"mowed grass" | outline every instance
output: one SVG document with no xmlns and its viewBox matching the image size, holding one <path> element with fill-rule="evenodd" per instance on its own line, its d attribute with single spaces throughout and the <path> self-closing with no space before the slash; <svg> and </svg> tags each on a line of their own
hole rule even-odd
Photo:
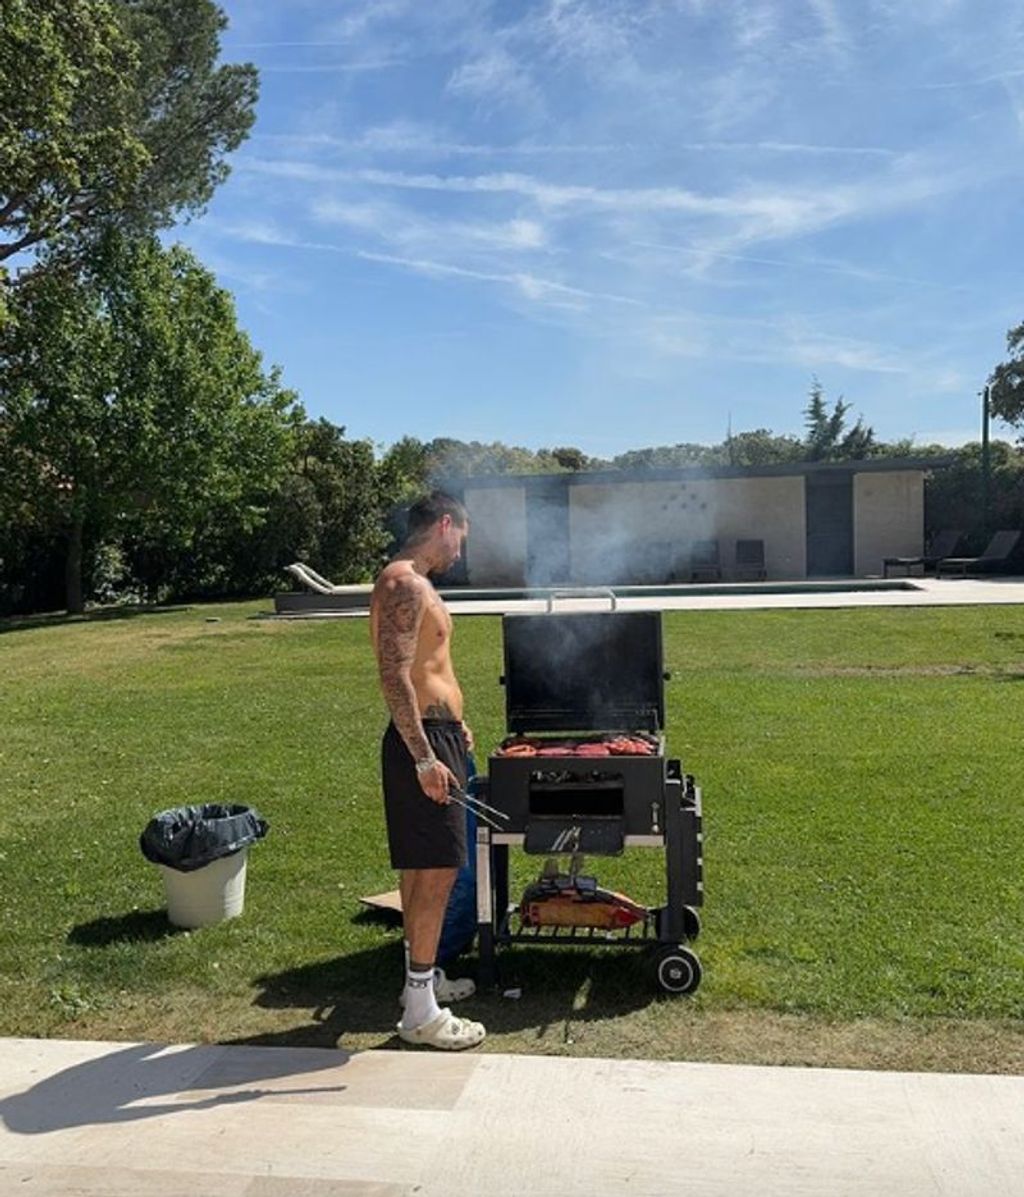
<svg viewBox="0 0 1024 1197">
<path fill-rule="evenodd" d="M 668 746 L 703 787 L 706 901 L 698 948 L 706 979 L 690 999 L 659 996 L 642 953 L 518 948 L 503 955 L 504 988 L 521 988 L 521 999 L 485 992 L 466 1007 L 490 1027 L 485 1050 L 894 1067 L 1024 1071 L 1024 886 L 1021 865 L 1024 608 L 985 608 L 665 613 Z M 0 1034 L 393 1047 L 402 966 L 400 933 L 362 914 L 358 896 L 391 888 L 378 786 L 378 744 L 385 717 L 363 619 L 279 623 L 256 618 L 267 602 L 171 610 L 111 619 L 0 628 Z M 208 801 L 252 803 L 270 821 L 270 836 L 251 851 L 244 917 L 196 932 L 177 932 L 166 923 L 160 877 L 138 852 L 138 833 L 158 809 Z M 482 758 L 504 731 L 499 619 L 467 616 L 456 620 L 455 657 Z M 663 853 L 633 849 L 620 859 L 588 861 L 601 882 L 653 903 L 664 895 Z M 540 861 L 513 852 L 517 886 L 537 873 Z"/>
</svg>

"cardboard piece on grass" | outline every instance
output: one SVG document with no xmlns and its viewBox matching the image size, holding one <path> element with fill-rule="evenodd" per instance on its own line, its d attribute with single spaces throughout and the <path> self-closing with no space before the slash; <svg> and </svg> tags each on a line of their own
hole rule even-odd
<svg viewBox="0 0 1024 1197">
<path fill-rule="evenodd" d="M 402 914 L 402 905 L 400 892 L 398 889 L 378 894 L 360 897 L 359 901 L 370 910 L 391 916 L 400 921 Z"/>
</svg>

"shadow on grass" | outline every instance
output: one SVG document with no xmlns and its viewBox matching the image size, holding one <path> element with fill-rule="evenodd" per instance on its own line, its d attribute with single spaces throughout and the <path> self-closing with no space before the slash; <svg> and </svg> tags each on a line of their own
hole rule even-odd
<svg viewBox="0 0 1024 1197">
<path fill-rule="evenodd" d="M 180 613 L 189 610 L 188 605 L 161 606 L 126 604 L 125 605 L 106 607 L 76 615 L 64 613 L 50 613 L 39 615 L 9 616 L 0 618 L 0 634 L 44 628 L 59 627 L 73 624 L 107 622 L 146 616 Z"/>
<path fill-rule="evenodd" d="M 67 935 L 68 942 L 84 947 L 103 947 L 125 942 L 154 942 L 181 933 L 181 929 L 170 923 L 165 908 L 149 911 L 134 911 L 121 916 L 101 918 L 74 926 Z"/>
<path fill-rule="evenodd" d="M 353 925 L 362 926 L 375 926 L 396 928 L 402 925 L 402 911 L 383 908 L 368 907 L 357 912 L 350 920 Z"/>
<path fill-rule="evenodd" d="M 500 982 L 496 988 L 481 991 L 457 1007 L 457 1012 L 482 1021 L 492 1034 L 534 1031 L 539 1039 L 554 1025 L 613 1019 L 648 1005 L 657 996 L 646 954 L 637 950 L 519 947 L 499 955 Z M 357 1034 L 388 1034 L 388 1039 L 376 1045 L 384 1049 L 402 1046 L 393 1031 L 400 1015 L 398 1000 L 403 974 L 402 944 L 397 940 L 380 947 L 255 978 L 260 991 L 254 1003 L 264 1009 L 295 1011 L 302 1024 L 289 1028 L 220 1041 L 227 1044 L 296 1047 L 344 1047 L 346 1036 Z M 477 961 L 471 956 L 447 969 L 451 976 L 475 975 Z M 521 993 L 518 998 L 503 996 L 509 991 Z"/>
</svg>

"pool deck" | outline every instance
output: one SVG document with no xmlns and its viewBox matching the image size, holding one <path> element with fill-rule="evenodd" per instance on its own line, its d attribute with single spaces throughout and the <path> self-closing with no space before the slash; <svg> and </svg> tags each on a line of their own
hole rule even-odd
<svg viewBox="0 0 1024 1197">
<path fill-rule="evenodd" d="M 937 578 L 916 576 L 896 579 L 840 579 L 802 584 L 794 581 L 787 590 L 784 583 L 689 584 L 676 587 L 631 588 L 616 597 L 617 610 L 708 610 L 799 609 L 1024 604 L 1024 577 L 1004 576 L 985 578 Z M 447 604 L 454 615 L 472 615 L 539 612 L 549 609 L 548 597 L 528 597 L 510 590 L 495 591 L 493 598 L 478 590 L 466 593 L 466 598 L 456 589 L 442 591 Z M 366 617 L 371 587 L 349 587 L 339 599 L 345 606 L 332 607 L 331 596 L 325 596 L 321 606 L 314 601 L 306 610 L 277 610 L 275 618 L 308 619 Z M 584 598 L 578 589 L 567 588 L 568 596 L 555 598 L 554 610 L 608 610 L 610 598 L 600 593 Z"/>
</svg>

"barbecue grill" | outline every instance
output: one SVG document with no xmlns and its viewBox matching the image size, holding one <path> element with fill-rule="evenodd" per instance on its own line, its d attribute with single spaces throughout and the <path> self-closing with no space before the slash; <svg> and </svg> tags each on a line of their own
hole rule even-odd
<svg viewBox="0 0 1024 1197">
<path fill-rule="evenodd" d="M 701 983 L 701 964 L 689 944 L 701 930 L 696 907 L 703 903 L 700 790 L 678 760 L 665 758 L 664 670 L 660 611 L 555 612 L 503 616 L 504 676 L 507 735 L 488 760 L 488 776 L 476 780 L 476 792 L 497 816 L 478 825 L 477 888 L 481 973 L 484 983 L 495 982 L 497 949 L 515 943 L 596 945 L 651 950 L 657 983 L 670 993 L 690 993 Z M 665 904 L 647 908 L 597 889 L 594 878 L 578 876 L 583 856 L 615 856 L 632 846 L 659 849 L 665 854 Z M 542 878 L 519 903 L 509 903 L 509 847 L 549 858 Z M 569 874 L 560 874 L 552 858 L 570 857 Z M 551 900 L 551 922 L 546 922 L 544 899 Z M 608 902 L 621 899 L 613 918 Z"/>
</svg>

